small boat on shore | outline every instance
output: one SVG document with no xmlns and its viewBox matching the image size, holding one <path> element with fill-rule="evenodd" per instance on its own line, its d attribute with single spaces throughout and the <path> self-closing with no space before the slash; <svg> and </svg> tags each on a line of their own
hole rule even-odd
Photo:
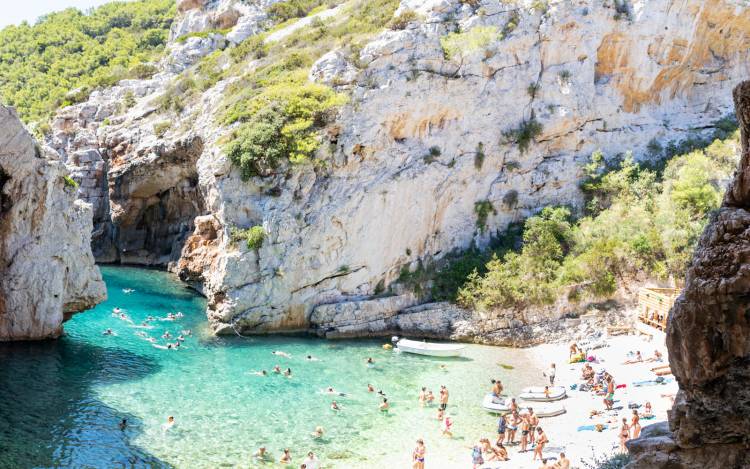
<svg viewBox="0 0 750 469">
<path fill-rule="evenodd" d="M 547 392 L 545 392 L 545 387 L 541 386 L 534 387 L 526 387 L 519 396 L 519 398 L 527 401 L 548 402 L 562 399 L 566 397 L 566 389 L 562 386 L 554 386 L 548 387 Z"/>
<path fill-rule="evenodd" d="M 446 344 L 438 343 L 422 342 L 405 339 L 399 339 L 396 345 L 399 351 L 404 352 L 430 356 L 445 357 L 452 357 L 461 355 L 462 350 L 467 346 L 460 344 Z"/>
<path fill-rule="evenodd" d="M 528 414 L 527 408 L 529 407 L 533 408 L 535 415 L 541 418 L 545 418 L 558 416 L 564 414 L 566 411 L 565 407 L 559 403 L 535 403 L 534 405 L 530 405 L 526 407 L 520 407 L 523 409 L 519 412 L 521 415 Z"/>
<path fill-rule="evenodd" d="M 489 412 L 499 414 L 505 414 L 510 412 L 510 408 L 507 404 L 509 399 L 505 397 L 497 397 L 491 393 L 484 396 L 482 403 L 482 407 Z"/>
</svg>

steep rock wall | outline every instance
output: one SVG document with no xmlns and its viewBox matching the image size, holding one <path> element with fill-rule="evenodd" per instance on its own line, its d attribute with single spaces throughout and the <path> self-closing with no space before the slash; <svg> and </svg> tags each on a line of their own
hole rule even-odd
<svg viewBox="0 0 750 469">
<path fill-rule="evenodd" d="M 196 213 L 178 210 L 184 227 L 196 228 L 186 240 L 175 268 L 183 278 L 201 286 L 209 301 L 208 317 L 216 333 L 308 330 L 315 306 L 366 300 L 395 281 L 401 270 L 475 244 L 483 246 L 496 231 L 551 204 L 581 205 L 581 168 L 593 151 L 602 148 L 609 157 L 630 150 L 645 158 L 649 141 L 676 141 L 713 128 L 711 124 L 732 110 L 728 91 L 750 72 L 750 28 L 746 4 L 737 0 L 659 0 L 630 2 L 629 17 L 622 18 L 607 1 L 553 1 L 545 14 L 530 7 L 531 2 L 402 0 L 400 10 L 414 9 L 421 17 L 403 30 L 382 32 L 353 58 L 341 51 L 330 51 L 313 66 L 309 77 L 349 94 L 349 102 L 324 132 L 318 165 L 297 165 L 286 174 L 243 181 L 222 150 L 222 138 L 228 131 L 213 118 L 232 78 L 220 81 L 202 94 L 196 105 L 179 112 L 167 133 L 157 136 L 153 126 L 163 118 L 153 103 L 181 71 L 216 48 L 232 43 L 234 33 L 251 34 L 264 24 L 253 13 L 242 10 L 232 31 L 173 43 L 161 65 L 164 71 L 150 80 L 125 82 L 61 113 L 53 139 L 61 155 L 73 155 L 81 135 L 92 132 L 105 165 L 107 187 L 102 186 L 95 156 L 77 173 L 96 186 L 107 207 L 98 227 L 115 227 L 116 207 L 138 206 L 135 195 L 122 190 L 115 203 L 117 172 L 109 155 L 118 154 L 117 165 L 138 165 L 145 155 L 199 137 L 203 151 L 194 163 L 200 200 Z M 447 59 L 439 41 L 448 34 L 481 26 L 507 32 L 481 47 Z M 559 310 L 505 311 L 480 319 L 496 325 L 500 336 L 509 337 L 514 329 L 534 330 L 532 325 L 559 318 Z M 175 27 L 196 32 L 231 4 L 186 2 Z M 259 251 L 231 241 L 230 229 L 262 225 L 268 236 Z M 503 135 L 533 117 L 543 128 L 525 151 Z M 133 106 L 112 113 L 107 110 L 130 91 L 137 99 Z M 476 204 L 492 205 L 485 226 L 477 225 Z M 323 331 L 339 319 L 327 314 L 312 326 Z M 124 152 L 109 144 L 114 134 L 130 143 Z M 66 112 L 74 125 L 63 125 Z M 171 260 L 180 243 L 172 243 Z"/>
<path fill-rule="evenodd" d="M 61 334 L 63 321 L 76 312 L 91 308 L 106 298 L 106 290 L 91 253 L 90 242 L 92 210 L 89 205 L 75 199 L 75 191 L 64 179 L 69 173 L 54 153 L 40 148 L 25 128 L 12 109 L 0 105 L 0 341 L 54 338 Z"/>
<path fill-rule="evenodd" d="M 750 80 L 734 88 L 734 99 L 741 130 L 742 155 L 739 168 L 720 210 L 702 235 L 687 273 L 685 287 L 670 313 L 667 331 L 667 342 L 671 368 L 680 386 L 670 417 L 671 434 L 664 432 L 660 435 L 635 441 L 630 447 L 636 458 L 631 468 L 730 468 L 750 467 L 750 456 L 747 452 L 750 434 L 747 424 L 750 414 L 750 314 L 747 304 L 750 299 L 750 271 L 747 266 L 750 255 L 750 99 Z"/>
</svg>

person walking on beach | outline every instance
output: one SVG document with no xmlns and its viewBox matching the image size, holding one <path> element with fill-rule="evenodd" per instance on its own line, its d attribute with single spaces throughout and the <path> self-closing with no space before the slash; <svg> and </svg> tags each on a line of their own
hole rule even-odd
<svg viewBox="0 0 750 469">
<path fill-rule="evenodd" d="M 547 371 L 542 374 L 547 377 L 548 377 L 550 385 L 550 386 L 554 386 L 555 377 L 556 373 L 556 365 L 553 363 L 551 363 L 550 367 Z"/>
<path fill-rule="evenodd" d="M 440 392 L 440 407 L 444 410 L 447 408 L 449 396 L 449 393 L 447 389 L 444 385 L 441 385 Z"/>
<path fill-rule="evenodd" d="M 541 427 L 537 427 L 537 436 L 536 440 L 537 444 L 534 450 L 532 461 L 536 460 L 537 455 L 542 460 L 542 453 L 544 448 L 546 444 L 549 440 Z"/>
<path fill-rule="evenodd" d="M 425 469 L 425 457 L 426 449 L 424 443 L 422 439 L 417 439 L 417 445 L 413 453 L 413 469 Z"/>
<path fill-rule="evenodd" d="M 633 414 L 630 427 L 631 427 L 632 433 L 632 439 L 635 439 L 639 437 L 641 429 L 639 422 L 640 417 L 639 416 L 638 411 L 637 409 L 633 409 Z"/>
<path fill-rule="evenodd" d="M 627 453 L 627 448 L 625 444 L 629 439 L 630 433 L 630 428 L 627 422 L 627 418 L 623 417 L 619 436 L 620 440 L 620 449 L 622 453 Z"/>
<path fill-rule="evenodd" d="M 613 377 L 609 374 L 607 377 L 607 393 L 604 399 L 604 403 L 607 410 L 611 410 L 614 403 L 614 397 L 615 385 Z"/>
</svg>

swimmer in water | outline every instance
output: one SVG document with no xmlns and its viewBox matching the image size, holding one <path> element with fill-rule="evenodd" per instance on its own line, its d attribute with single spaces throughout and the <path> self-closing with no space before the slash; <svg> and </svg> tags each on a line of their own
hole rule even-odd
<svg viewBox="0 0 750 469">
<path fill-rule="evenodd" d="M 272 459 L 268 453 L 265 447 L 260 447 L 257 452 L 253 455 L 254 458 L 263 461 L 271 461 Z"/>
<path fill-rule="evenodd" d="M 320 438 L 324 435 L 324 431 L 323 427 L 319 426 L 317 426 L 314 431 L 310 434 L 315 438 Z"/>
<path fill-rule="evenodd" d="M 289 377 L 291 377 L 292 373 L 291 369 L 289 368 L 288 368 L 283 372 L 284 376 Z"/>
<path fill-rule="evenodd" d="M 114 335 L 114 331 L 113 333 L 112 329 L 108 328 L 109 329 L 105 329 L 102 334 L 105 335 Z"/>
<path fill-rule="evenodd" d="M 374 366 L 374 360 L 370 357 L 368 357 L 366 361 L 366 366 L 370 367 Z"/>
<path fill-rule="evenodd" d="M 265 370 L 262 370 L 258 371 L 252 371 L 251 373 L 255 375 L 264 377 L 267 376 L 267 372 Z"/>
<path fill-rule="evenodd" d="M 175 317 L 179 319 L 180 318 L 184 317 L 184 314 L 183 313 L 178 311 L 175 315 Z"/>
<path fill-rule="evenodd" d="M 379 406 L 379 410 L 382 412 L 388 412 L 389 406 L 388 400 L 387 398 L 383 398 L 383 400 L 381 404 Z"/>
<path fill-rule="evenodd" d="M 166 423 L 162 426 L 163 431 L 165 432 L 169 430 L 175 426 L 175 420 L 173 416 L 169 416 Z"/>
<path fill-rule="evenodd" d="M 113 313 L 118 314 L 120 314 L 122 310 L 118 307 L 114 307 L 116 308 L 113 308 Z"/>
<path fill-rule="evenodd" d="M 192 334 L 191 330 L 182 330 L 181 333 L 186 336 L 191 336 Z"/>
<path fill-rule="evenodd" d="M 154 316 L 150 315 L 148 316 L 147 316 L 146 320 L 150 322 L 153 321 L 157 320 L 156 319 Z"/>
<path fill-rule="evenodd" d="M 272 370 L 274 374 L 281 374 L 281 370 L 279 366 L 280 365 L 275 365 Z"/>
<path fill-rule="evenodd" d="M 171 344 L 169 344 L 166 346 L 154 343 L 152 343 L 152 346 L 155 348 L 167 350 L 167 349 L 171 349 Z"/>
<path fill-rule="evenodd" d="M 319 359 L 310 355 L 307 355 L 306 360 L 311 361 L 319 361 Z"/>
<path fill-rule="evenodd" d="M 185 341 L 185 337 L 182 335 L 181 335 L 177 337 L 177 341 Z"/>
<path fill-rule="evenodd" d="M 277 356 L 281 356 L 287 358 L 291 358 L 291 355 L 287 354 L 286 352 L 280 351 L 274 351 L 271 353 Z"/>
<path fill-rule="evenodd" d="M 126 294 L 130 294 L 134 292 L 135 290 L 130 288 L 126 288 L 121 291 Z"/>
<path fill-rule="evenodd" d="M 331 404 L 331 409 L 335 411 L 340 411 L 341 409 L 341 408 L 334 399 Z"/>
<path fill-rule="evenodd" d="M 170 333 L 168 331 L 164 333 L 161 337 L 165 339 L 170 339 L 172 337 Z"/>
<path fill-rule="evenodd" d="M 118 425 L 119 429 L 122 431 L 124 431 L 127 427 L 127 419 L 123 418 L 119 424 Z"/>
<path fill-rule="evenodd" d="M 367 388 L 368 392 L 373 392 L 375 391 L 374 387 L 370 384 L 367 384 Z"/>
</svg>

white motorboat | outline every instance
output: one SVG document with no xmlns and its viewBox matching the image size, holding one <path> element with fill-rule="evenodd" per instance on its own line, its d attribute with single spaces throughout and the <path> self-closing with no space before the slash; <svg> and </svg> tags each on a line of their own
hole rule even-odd
<svg viewBox="0 0 750 469">
<path fill-rule="evenodd" d="M 397 348 L 402 352 L 441 357 L 450 357 L 459 356 L 461 352 L 466 346 L 462 344 L 446 344 L 438 343 L 422 342 L 405 339 L 400 339 L 397 343 Z"/>
<path fill-rule="evenodd" d="M 547 388 L 545 393 L 545 387 L 541 386 L 534 387 L 525 388 L 518 398 L 528 401 L 545 402 L 559 400 L 566 397 L 566 389 L 562 386 L 552 386 Z"/>
<path fill-rule="evenodd" d="M 510 398 L 501 397 L 497 397 L 491 393 L 488 393 L 484 398 L 482 402 L 482 407 L 489 412 L 499 414 L 505 414 L 511 411 L 507 404 Z"/>
<path fill-rule="evenodd" d="M 526 405 L 522 403 L 519 406 L 521 415 L 528 414 L 528 407 L 533 408 L 535 415 L 541 418 L 554 417 L 565 413 L 566 411 L 565 407 L 559 403 L 535 403 L 532 405 Z"/>
</svg>

